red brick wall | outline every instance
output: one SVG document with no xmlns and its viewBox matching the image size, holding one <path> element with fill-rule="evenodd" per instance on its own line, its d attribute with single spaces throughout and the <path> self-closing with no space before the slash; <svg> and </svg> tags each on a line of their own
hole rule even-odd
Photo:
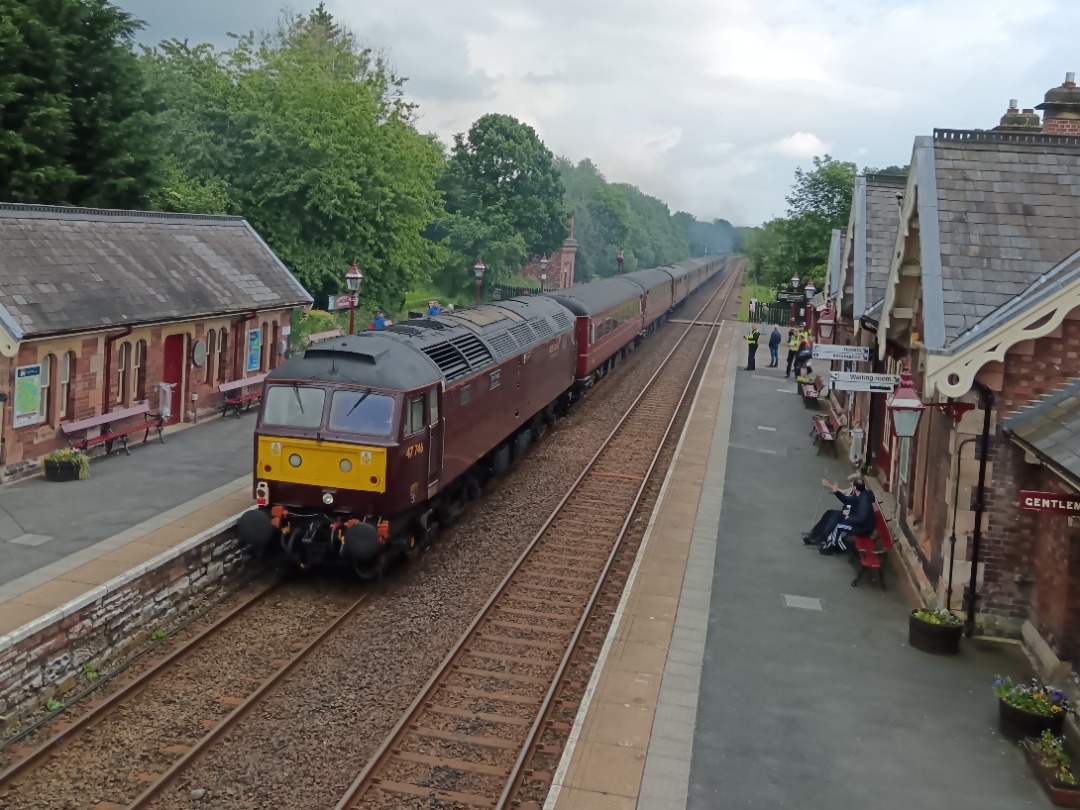
<svg viewBox="0 0 1080 810">
<path fill-rule="evenodd" d="M 1069 527 L 1066 516 L 1047 513 L 1025 513 L 1034 516 L 1033 526 L 1035 593 L 1031 621 L 1061 660 L 1076 660 L 1075 656 L 1080 652 L 1080 541 L 1080 529 Z M 1039 472 L 1037 489 L 1069 494 L 1054 473 L 1044 468 Z"/>
<path fill-rule="evenodd" d="M 41 457 L 54 450 L 70 446 L 58 427 L 61 421 L 76 421 L 102 413 L 105 391 L 112 411 L 137 403 L 133 379 L 136 344 L 141 340 L 146 342 L 144 395 L 153 412 L 159 407 L 156 385 L 163 377 L 165 339 L 172 334 L 188 334 L 188 352 L 196 340 L 207 341 L 208 333 L 225 328 L 228 335 L 225 380 L 233 380 L 245 375 L 235 372 L 245 367 L 246 330 L 266 325 L 266 343 L 272 342 L 275 330 L 280 339 L 282 327 L 289 325 L 290 310 L 259 314 L 257 319 L 244 324 L 239 317 L 159 325 L 134 329 L 131 335 L 117 338 L 109 346 L 109 380 L 104 381 L 106 362 L 106 338 L 123 333 L 119 330 L 91 335 L 64 336 L 21 344 L 17 358 L 6 362 L 0 386 L 10 397 L 3 414 L 4 455 L 0 471 L 0 479 L 13 480 L 38 471 Z M 13 429 L 13 392 L 15 367 L 39 363 L 47 354 L 53 357 L 50 391 L 53 400 L 47 420 L 35 426 Z M 188 363 L 182 401 L 183 421 L 190 421 L 193 407 L 200 416 L 219 410 L 223 397 L 218 391 L 217 356 L 207 360 L 214 363 L 213 379 L 206 380 L 206 367 L 195 368 Z M 61 357 L 68 352 L 75 353 L 75 365 L 71 378 L 73 410 L 61 418 L 58 407 Z M 125 343 L 130 344 L 131 353 L 125 380 L 126 397 L 118 401 L 118 359 Z M 264 369 L 281 362 L 281 355 L 266 345 Z M 191 393 L 197 394 L 198 399 L 192 403 Z M 238 340 L 240 352 L 234 352 Z"/>
<path fill-rule="evenodd" d="M 1046 134 L 1075 135 L 1080 135 L 1080 120 L 1076 119 L 1058 118 L 1045 118 L 1042 131 Z"/>
</svg>

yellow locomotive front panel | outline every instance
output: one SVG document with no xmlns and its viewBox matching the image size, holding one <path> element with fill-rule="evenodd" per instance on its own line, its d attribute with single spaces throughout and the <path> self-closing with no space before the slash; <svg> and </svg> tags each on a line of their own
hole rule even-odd
<svg viewBox="0 0 1080 810">
<path fill-rule="evenodd" d="M 386 492 L 387 466 L 387 448 L 282 437 L 258 436 L 258 479 L 288 484 L 305 485 L 335 490 L 349 490 L 381 494 Z"/>
</svg>

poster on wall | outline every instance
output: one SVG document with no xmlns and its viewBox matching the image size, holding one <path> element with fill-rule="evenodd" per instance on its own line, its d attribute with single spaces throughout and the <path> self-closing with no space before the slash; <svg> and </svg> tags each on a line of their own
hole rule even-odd
<svg viewBox="0 0 1080 810">
<path fill-rule="evenodd" d="M 261 329 L 252 329 L 248 331 L 246 372 L 258 371 L 261 364 Z"/>
<path fill-rule="evenodd" d="M 17 428 L 35 425 L 40 421 L 39 412 L 41 396 L 41 368 L 39 364 L 17 367 L 16 372 L 13 423 L 13 427 Z"/>
</svg>

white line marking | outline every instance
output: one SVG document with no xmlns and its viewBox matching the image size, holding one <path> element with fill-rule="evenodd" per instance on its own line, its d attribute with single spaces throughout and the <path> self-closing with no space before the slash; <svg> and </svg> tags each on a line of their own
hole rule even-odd
<svg viewBox="0 0 1080 810">
<path fill-rule="evenodd" d="M 758 425 L 757 428 L 758 430 L 774 432 L 778 429 L 773 427 Z"/>
<path fill-rule="evenodd" d="M 9 541 L 10 543 L 28 546 L 40 546 L 50 541 L 54 537 L 34 534 L 24 534 Z"/>
<path fill-rule="evenodd" d="M 822 611 L 823 607 L 820 599 L 811 597 L 807 597 L 787 594 L 783 594 L 783 599 L 786 607 L 810 610 Z"/>
<path fill-rule="evenodd" d="M 793 393 L 791 394 L 798 393 L 798 392 L 792 390 L 787 388 L 782 388 L 784 389 L 777 389 L 778 392 L 785 393 Z"/>
<path fill-rule="evenodd" d="M 653 534 L 654 525 L 660 513 L 670 481 L 677 465 L 672 463 L 666 475 L 657 498 L 653 511 L 611 624 L 584 695 L 557 769 L 552 779 L 551 785 L 543 810 L 554 810 L 592 702 L 607 660 L 616 637 L 642 561 Z M 699 385 L 673 457 L 678 459 L 693 420 L 703 388 Z M 711 364 L 723 331 L 723 326 L 712 346 L 706 365 L 706 370 Z"/>
</svg>

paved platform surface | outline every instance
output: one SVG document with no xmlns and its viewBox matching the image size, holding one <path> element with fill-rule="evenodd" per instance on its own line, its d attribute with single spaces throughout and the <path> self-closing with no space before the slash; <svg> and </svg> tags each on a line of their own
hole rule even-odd
<svg viewBox="0 0 1080 810">
<path fill-rule="evenodd" d="M 9 633 L 227 520 L 251 506 L 250 475 L 254 415 L 239 419 L 211 419 L 206 423 L 166 435 L 166 445 L 153 443 L 133 450 L 132 456 L 116 455 L 93 462 L 89 480 L 57 484 L 36 478 L 0 490 L 0 636 Z"/>
<path fill-rule="evenodd" d="M 873 581 L 852 589 L 853 570 L 844 558 L 824 557 L 802 544 L 798 534 L 837 500 L 820 486 L 821 478 L 841 479 L 851 471 L 845 460 L 817 454 L 808 435 L 810 414 L 781 370 L 742 371 L 743 351 L 736 341 L 718 347 L 653 519 L 629 589 L 624 598 L 544 810 L 712 810 L 729 807 L 828 809 L 855 807 L 1000 810 L 1051 806 L 1030 774 L 1021 751 L 998 736 L 991 682 L 996 674 L 1027 675 L 1018 646 L 1002 643 L 965 641 L 959 657 L 934 657 L 907 647 L 907 614 L 913 598 L 898 568 L 889 567 L 885 593 Z"/>
</svg>

